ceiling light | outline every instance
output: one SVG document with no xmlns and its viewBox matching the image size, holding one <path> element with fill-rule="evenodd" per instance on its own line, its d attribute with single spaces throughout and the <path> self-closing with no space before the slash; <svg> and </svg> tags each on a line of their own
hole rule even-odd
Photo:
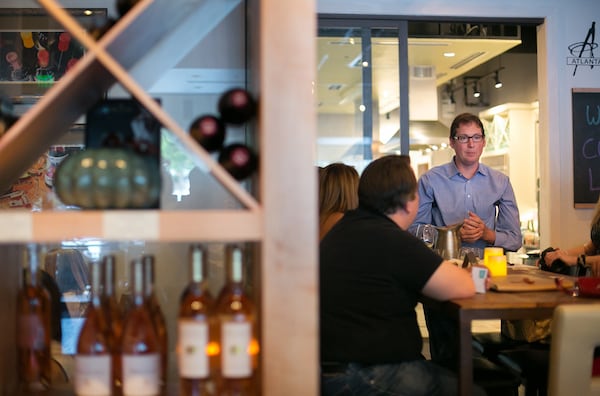
<svg viewBox="0 0 600 396">
<path fill-rule="evenodd" d="M 481 92 L 478 90 L 477 82 L 473 84 L 473 95 L 475 98 L 479 98 L 481 96 Z"/>
<path fill-rule="evenodd" d="M 456 54 L 453 52 L 444 52 L 443 55 L 445 57 L 454 57 Z"/>
<path fill-rule="evenodd" d="M 497 89 L 502 87 L 503 85 L 503 84 L 499 79 L 499 71 L 496 71 L 495 74 L 495 82 L 494 87 Z"/>
</svg>

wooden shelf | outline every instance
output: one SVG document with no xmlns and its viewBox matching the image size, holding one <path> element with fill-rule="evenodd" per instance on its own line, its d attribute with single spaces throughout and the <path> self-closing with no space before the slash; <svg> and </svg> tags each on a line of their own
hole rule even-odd
<svg viewBox="0 0 600 396">
<path fill-rule="evenodd" d="M 12 226 L 0 229 L 0 240 L 4 242 L 59 242 L 67 240 L 94 238 L 108 240 L 137 240 L 171 242 L 207 241 L 259 241 L 262 237 L 262 222 L 260 212 L 244 210 L 168 211 L 152 210 L 78 211 L 52 212 L 31 212 L 23 210 L 4 210 L 1 215 L 4 221 Z"/>
</svg>

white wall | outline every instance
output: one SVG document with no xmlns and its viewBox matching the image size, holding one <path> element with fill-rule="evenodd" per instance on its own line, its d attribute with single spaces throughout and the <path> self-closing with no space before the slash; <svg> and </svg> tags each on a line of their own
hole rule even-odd
<svg viewBox="0 0 600 396">
<path fill-rule="evenodd" d="M 317 0 L 317 12 L 331 14 L 381 15 L 448 17 L 488 17 L 508 19 L 513 18 L 543 18 L 545 22 L 538 30 L 538 89 L 540 108 L 540 154 L 540 182 L 541 186 L 540 217 L 541 247 L 556 246 L 567 247 L 579 244 L 589 237 L 589 225 L 592 209 L 573 209 L 571 88 L 600 88 L 600 68 L 579 67 L 573 77 L 573 67 L 567 64 L 567 57 L 571 56 L 569 46 L 574 43 L 583 42 L 593 21 L 600 17 L 600 2 L 596 0 L 530 0 L 526 1 L 518 0 L 491 1 L 487 0 L 457 0 L 450 2 L 443 0 L 376 0 L 368 2 L 360 0 Z"/>
</svg>

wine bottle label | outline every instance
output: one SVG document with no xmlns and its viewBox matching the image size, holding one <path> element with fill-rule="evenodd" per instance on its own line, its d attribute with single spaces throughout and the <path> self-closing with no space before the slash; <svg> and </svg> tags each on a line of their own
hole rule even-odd
<svg viewBox="0 0 600 396">
<path fill-rule="evenodd" d="M 17 340 L 19 348 L 25 348 L 33 350 L 40 350 L 50 347 L 46 342 L 45 330 L 43 321 L 39 315 L 33 314 L 29 314 L 27 315 L 19 315 L 18 320 L 18 329 Z"/>
<path fill-rule="evenodd" d="M 240 323 L 230 322 L 223 324 L 221 329 L 222 333 L 222 376 L 229 378 L 239 378 L 250 377 L 252 373 L 251 357 L 249 353 L 249 348 L 251 340 L 251 323 Z"/>
<path fill-rule="evenodd" d="M 76 395 L 97 396 L 101 396 L 110 395 L 112 383 L 111 376 L 111 355 L 105 355 L 91 356 L 75 355 L 75 379 L 74 386 Z"/>
<path fill-rule="evenodd" d="M 183 378 L 205 378 L 209 376 L 209 359 L 206 352 L 206 347 L 208 343 L 208 327 L 206 323 L 201 323 L 191 320 L 179 320 L 178 327 L 179 353 L 179 364 L 180 376 Z"/>
<path fill-rule="evenodd" d="M 153 354 L 141 355 L 123 355 L 122 362 L 123 365 L 122 370 L 123 375 L 122 382 L 124 396 L 151 396 L 158 395 L 160 391 L 159 383 L 160 379 L 160 357 L 158 353 Z"/>
</svg>

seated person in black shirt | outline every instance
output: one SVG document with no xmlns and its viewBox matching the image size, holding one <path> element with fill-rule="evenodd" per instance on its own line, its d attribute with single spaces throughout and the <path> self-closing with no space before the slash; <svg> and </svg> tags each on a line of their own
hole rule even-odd
<svg viewBox="0 0 600 396">
<path fill-rule="evenodd" d="M 418 210 L 417 182 L 408 157 L 391 155 L 373 161 L 363 172 L 359 184 L 359 208 L 348 212 L 320 242 L 320 327 L 322 382 L 322 395 L 453 395 L 457 393 L 457 379 L 452 372 L 422 357 L 422 339 L 417 321 L 415 308 L 422 295 L 439 300 L 474 296 L 475 290 L 470 273 L 441 258 L 407 230 Z M 485 394 L 480 388 L 475 388 L 475 394 Z"/>
</svg>

